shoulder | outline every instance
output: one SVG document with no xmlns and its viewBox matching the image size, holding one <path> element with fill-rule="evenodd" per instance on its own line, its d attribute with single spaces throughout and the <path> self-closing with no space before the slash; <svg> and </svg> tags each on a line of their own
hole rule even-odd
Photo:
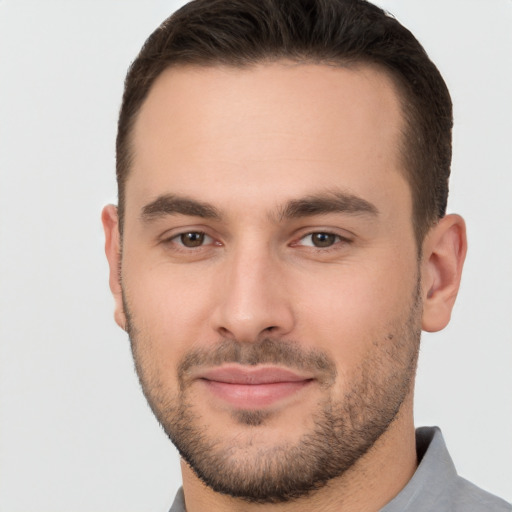
<svg viewBox="0 0 512 512">
<path fill-rule="evenodd" d="M 416 430 L 416 441 L 419 464 L 415 473 L 407 485 L 381 512 L 403 512 L 407 511 L 422 512 L 512 512 L 512 505 L 501 499 L 485 491 L 458 475 L 452 460 L 448 452 L 440 429 L 436 427 L 423 427 Z"/>
<path fill-rule="evenodd" d="M 420 469 L 423 464 L 426 478 L 422 484 L 428 488 L 435 486 L 437 491 L 430 490 L 430 494 L 437 510 L 444 510 L 452 512 L 512 512 L 512 505 L 500 498 L 484 490 L 458 475 L 452 460 L 446 447 L 444 439 L 439 428 L 435 427 L 424 427 L 417 429 L 417 446 L 423 454 Z"/>
<path fill-rule="evenodd" d="M 500 498 L 484 490 L 458 475 L 452 460 L 447 450 L 443 437 L 439 428 L 422 427 L 417 430 L 417 446 L 423 445 L 424 452 L 424 462 L 430 468 L 429 483 L 436 481 L 438 492 L 437 498 L 442 510 L 448 510 L 452 512 L 512 512 L 512 505 Z"/>
<path fill-rule="evenodd" d="M 512 512 L 512 505 L 500 498 L 485 491 L 463 478 L 458 476 L 453 483 L 450 490 L 449 495 L 444 497 L 447 501 L 448 509 L 454 512 Z"/>
</svg>

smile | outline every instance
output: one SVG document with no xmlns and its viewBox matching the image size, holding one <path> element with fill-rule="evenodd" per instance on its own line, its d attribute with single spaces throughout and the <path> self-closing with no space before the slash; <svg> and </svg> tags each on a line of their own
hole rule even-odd
<svg viewBox="0 0 512 512">
<path fill-rule="evenodd" d="M 257 409 L 270 406 L 299 392 L 314 381 L 313 377 L 301 375 L 287 369 L 276 367 L 267 367 L 247 368 L 239 366 L 225 366 L 200 373 L 198 379 L 212 395 L 237 408 L 244 409 Z"/>
</svg>

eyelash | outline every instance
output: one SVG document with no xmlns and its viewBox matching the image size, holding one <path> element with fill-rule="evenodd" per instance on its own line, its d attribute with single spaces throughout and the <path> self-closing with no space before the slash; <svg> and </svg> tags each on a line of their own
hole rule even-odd
<svg viewBox="0 0 512 512">
<path fill-rule="evenodd" d="M 311 249 L 324 251 L 336 249 L 339 244 L 350 243 L 350 240 L 336 233 L 328 231 L 314 231 L 306 234 L 299 238 L 297 242 L 292 243 L 292 246 L 299 246 L 311 248 Z M 313 239 L 314 235 L 322 235 L 328 237 L 332 237 L 335 239 L 329 245 L 323 246 L 314 244 Z M 306 245 L 298 243 L 308 238 L 311 238 L 311 243 Z"/>
<path fill-rule="evenodd" d="M 166 244 L 174 244 L 181 248 L 179 250 L 193 250 L 197 248 L 202 248 L 206 246 L 204 245 L 209 245 L 213 242 L 215 245 L 215 241 L 213 238 L 203 231 L 197 230 L 192 230 L 188 231 L 182 232 L 168 238 L 163 241 Z M 203 238 L 203 242 L 205 238 L 206 238 L 212 241 L 207 244 L 202 243 L 196 246 L 186 246 L 183 242 L 183 237 L 186 237 L 188 235 L 196 235 Z M 220 245 L 218 242 L 216 245 Z"/>
<path fill-rule="evenodd" d="M 306 247 L 312 250 L 321 251 L 323 252 L 336 249 L 339 244 L 347 244 L 351 243 L 351 240 L 336 233 L 325 230 L 318 230 L 309 232 L 303 235 L 290 244 L 291 247 Z M 219 242 L 216 242 L 215 239 L 203 231 L 199 230 L 192 230 L 188 231 L 184 231 L 162 241 L 167 244 L 172 244 L 179 248 L 179 250 L 188 251 L 198 250 L 206 247 L 210 245 L 223 245 Z M 335 237 L 331 244 L 324 246 L 315 245 L 313 241 L 309 244 L 302 244 L 299 242 L 316 235 L 323 235 L 329 237 Z M 182 239 L 188 235 L 194 235 L 202 238 L 199 245 L 193 246 L 186 246 Z M 210 242 L 204 244 L 205 240 L 209 238 Z"/>
</svg>

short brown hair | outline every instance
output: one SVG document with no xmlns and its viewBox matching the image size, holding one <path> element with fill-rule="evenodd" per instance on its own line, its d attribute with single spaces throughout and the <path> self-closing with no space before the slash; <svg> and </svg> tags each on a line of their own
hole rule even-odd
<svg viewBox="0 0 512 512">
<path fill-rule="evenodd" d="M 419 248 L 428 229 L 446 214 L 451 158 L 452 103 L 445 83 L 438 70 L 414 36 L 394 18 L 381 9 L 364 0 L 194 0 L 178 10 L 150 35 L 128 71 L 118 125 L 116 152 L 120 229 L 122 234 L 125 186 L 132 160 L 131 135 L 137 115 L 155 80 L 164 70 L 174 65 L 189 64 L 204 66 L 225 65 L 240 67 L 283 59 L 301 62 L 346 66 L 363 63 L 376 66 L 388 73 L 397 87 L 401 102 L 405 123 L 400 149 L 406 178 L 410 186 L 413 199 L 413 223 Z"/>
</svg>

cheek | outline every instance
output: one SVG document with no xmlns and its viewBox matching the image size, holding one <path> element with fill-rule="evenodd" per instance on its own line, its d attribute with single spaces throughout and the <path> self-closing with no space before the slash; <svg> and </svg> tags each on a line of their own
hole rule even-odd
<svg viewBox="0 0 512 512">
<path fill-rule="evenodd" d="M 306 343 L 320 345 L 337 361 L 339 372 L 358 366 L 370 347 L 385 340 L 389 334 L 394 334 L 398 326 L 406 322 L 411 308 L 416 286 L 416 267 L 410 264 L 396 264 L 391 260 L 385 266 L 382 259 L 378 265 L 359 266 L 357 270 L 353 267 L 341 268 L 309 284 L 307 288 L 312 291 L 308 294 L 308 300 L 302 302 L 299 315 Z"/>
<path fill-rule="evenodd" d="M 205 277 L 186 272 L 173 272 L 160 266 L 147 266 L 132 262 L 126 262 L 123 278 L 125 293 L 132 317 L 132 321 L 140 333 L 141 350 L 152 352 L 154 358 L 164 370 L 173 369 L 183 353 L 204 341 L 207 336 L 209 293 Z"/>
</svg>

